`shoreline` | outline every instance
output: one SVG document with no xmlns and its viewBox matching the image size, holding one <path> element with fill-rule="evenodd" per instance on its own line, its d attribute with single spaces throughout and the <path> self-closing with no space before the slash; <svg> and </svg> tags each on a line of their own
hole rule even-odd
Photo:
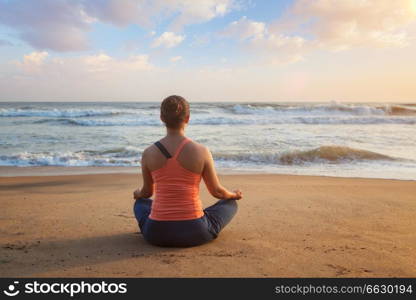
<svg viewBox="0 0 416 300">
<path fill-rule="evenodd" d="M 229 277 L 414 277 L 416 268 L 416 225 L 414 218 L 416 211 L 416 183 L 412 181 L 267 174 L 249 175 L 220 175 L 221 183 L 228 188 L 242 188 L 244 198 L 238 202 L 239 208 L 237 215 L 215 241 L 201 246 L 188 248 L 161 248 L 147 244 L 138 232 L 137 223 L 132 212 L 132 192 L 142 180 L 140 174 L 113 174 L 67 175 L 61 176 L 1 177 L 0 182 L 0 254 L 0 277 Z M 201 182 L 201 200 L 204 207 L 211 205 L 216 201 Z"/>
<path fill-rule="evenodd" d="M 133 167 L 113 166 L 109 167 L 105 166 L 100 167 L 98 166 L 77 167 L 69 166 L 32 166 L 28 167 L 8 166 L 0 166 L 0 178 L 5 177 L 25 177 L 48 176 L 82 175 L 116 174 L 141 174 L 141 170 L 139 166 Z M 269 173 L 262 171 L 255 172 L 253 171 L 236 171 L 225 169 L 217 169 L 218 174 L 223 175 L 244 175 L 267 174 L 276 174 L 274 173 Z"/>
<path fill-rule="evenodd" d="M 28 167 L 6 166 L 0 166 L 0 178 L 19 177 L 65 176 L 113 174 L 141 174 L 140 167 L 126 167 L 114 166 L 110 167 L 102 166 L 104 167 L 90 166 L 85 167 L 59 166 L 32 166 Z M 297 176 L 316 177 L 329 178 L 352 179 L 364 179 L 404 181 L 405 182 L 415 182 L 416 179 L 403 179 L 393 178 L 371 177 L 336 176 L 329 175 L 299 174 L 281 173 L 267 172 L 263 170 L 255 172 L 256 171 L 233 170 L 216 168 L 218 175 L 267 175 L 290 176 Z"/>
</svg>

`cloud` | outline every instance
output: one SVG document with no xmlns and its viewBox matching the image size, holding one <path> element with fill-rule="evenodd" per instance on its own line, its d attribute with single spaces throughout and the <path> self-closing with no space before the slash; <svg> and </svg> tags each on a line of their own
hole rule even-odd
<svg viewBox="0 0 416 300">
<path fill-rule="evenodd" d="M 92 29 L 91 23 L 100 22 L 107 23 L 121 27 L 135 24 L 149 27 L 162 20 L 171 19 L 170 31 L 179 31 L 185 26 L 191 24 L 205 22 L 217 17 L 222 16 L 237 7 L 234 0 L 206 0 L 202 1 L 182 0 L 172 0 L 168 1 L 162 0 L 16 0 L 12 1 L 0 0 L 0 24 L 12 28 L 17 31 L 18 37 L 35 48 L 41 50 L 49 49 L 58 52 L 87 50 L 90 46 L 86 33 Z"/>
<path fill-rule="evenodd" d="M 101 72 L 108 71 L 110 67 L 114 64 L 114 62 L 113 58 L 112 58 L 106 54 L 102 53 L 100 53 L 100 54 L 87 56 L 83 58 L 84 62 L 87 67 L 87 70 L 91 72 Z"/>
<path fill-rule="evenodd" d="M 185 38 L 185 36 L 183 35 L 176 34 L 173 32 L 165 32 L 162 34 L 153 41 L 152 46 L 153 47 L 160 47 L 171 48 L 175 47 L 181 43 Z"/>
<path fill-rule="evenodd" d="M 392 1 L 388 0 L 319 0 L 313 1 L 297 0 L 282 19 L 270 26 L 270 30 L 279 33 L 309 36 L 320 47 L 329 50 L 344 50 L 356 47 L 403 47 L 408 45 L 411 40 L 407 32 L 410 25 L 416 21 L 416 11 L 411 8 L 415 1 L 409 0 Z"/>
<path fill-rule="evenodd" d="M 177 13 L 179 15 L 173 21 L 171 26 L 174 31 L 180 30 L 185 25 L 198 23 L 205 22 L 217 17 L 223 16 L 228 13 L 232 10 L 239 7 L 235 0 L 204 0 L 200 1 L 190 0 L 174 0 L 170 1 L 158 0 L 164 2 L 168 9 L 173 13 Z"/>
<path fill-rule="evenodd" d="M 0 47 L 5 46 L 13 46 L 13 43 L 10 42 L 6 40 L 0 39 Z"/>
<path fill-rule="evenodd" d="M 299 36 L 290 36 L 283 34 L 277 34 L 269 32 L 267 25 L 262 22 L 258 22 L 251 20 L 244 16 L 240 19 L 229 24 L 224 30 L 219 33 L 220 37 L 234 38 L 246 44 L 255 53 L 257 57 L 261 56 L 267 58 L 268 62 L 279 63 L 289 63 L 298 61 L 302 59 L 306 48 L 306 40 Z"/>
<path fill-rule="evenodd" d="M 91 0 L 87 1 L 83 1 L 83 9 L 87 15 L 91 16 L 93 19 L 112 24 L 121 27 L 136 23 L 146 23 L 146 14 L 144 11 L 140 11 L 140 3 L 143 1 L 131 0 Z"/>
<path fill-rule="evenodd" d="M 77 63 L 81 66 L 79 67 L 90 73 L 99 73 L 103 74 L 108 73 L 117 73 L 126 72 L 126 74 L 136 71 L 146 71 L 153 70 L 155 67 L 149 63 L 149 56 L 144 54 L 140 55 L 134 55 L 129 57 L 125 59 L 116 59 L 111 57 L 104 53 L 82 57 L 81 57 Z"/>
<path fill-rule="evenodd" d="M 138 54 L 120 58 L 101 52 L 89 55 L 57 55 L 36 51 L 23 56 L 17 61 L 6 63 L 0 63 L 0 88 L 2 92 L 1 99 L 32 99 L 65 100 L 70 101 L 75 99 L 80 100 L 101 100 L 105 99 L 116 101 L 121 99 L 128 100 L 137 100 L 136 96 L 151 97 L 160 88 L 161 76 L 165 76 L 166 71 L 160 67 L 156 66 L 151 63 L 149 55 L 145 54 Z"/>
<path fill-rule="evenodd" d="M 87 16 L 82 11 L 79 1 L 49 0 L 40 0 L 38 1 L 24 0 L 8 1 L 0 0 L 0 23 L 16 30 L 20 38 L 34 47 L 41 50 L 48 49 L 59 51 L 72 51 L 85 50 L 89 45 L 84 33 L 90 29 Z"/>
<path fill-rule="evenodd" d="M 139 71 L 147 71 L 157 69 L 149 61 L 149 56 L 145 54 L 133 55 L 123 59 L 117 59 L 104 53 L 99 53 L 92 55 L 65 57 L 61 57 L 49 58 L 48 52 L 33 52 L 23 56 L 22 60 L 14 63 L 27 75 L 40 76 L 54 76 L 58 74 L 75 78 L 82 78 L 83 76 L 106 75 L 104 76 L 125 73 L 125 74 Z"/>
<path fill-rule="evenodd" d="M 241 40 L 244 40 L 252 38 L 258 39 L 263 37 L 266 33 L 266 23 L 252 21 L 243 16 L 242 18 L 229 24 L 220 34 L 221 36 L 228 37 L 235 37 Z"/>
<path fill-rule="evenodd" d="M 378 48 L 383 47 L 406 47 L 412 40 L 408 32 L 410 25 L 415 24 L 416 18 L 416 9 L 412 9 L 412 5 L 416 5 L 414 0 L 402 0 L 398 1 L 382 0 L 318 0 L 314 1 L 304 0 L 296 0 L 290 8 L 280 18 L 269 24 L 252 20 L 244 17 L 229 24 L 219 35 L 223 37 L 234 38 L 244 43 L 255 52 L 257 57 L 262 57 L 274 63 L 289 63 L 303 60 L 307 55 L 316 50 L 339 51 L 360 47 Z"/>
<path fill-rule="evenodd" d="M 131 24 L 137 24 L 143 26 L 151 26 L 154 20 L 160 17 L 173 17 L 171 25 L 173 31 L 179 31 L 184 26 L 197 23 L 205 22 L 217 17 L 223 16 L 233 9 L 238 7 L 234 0 L 203 0 L 201 1 L 189 0 L 93 0 L 83 0 L 83 5 L 87 14 L 103 22 L 111 23 L 117 26 L 125 26 Z"/>
<path fill-rule="evenodd" d="M 175 57 L 171 57 L 170 60 L 172 62 L 177 62 L 181 60 L 182 60 L 182 56 L 173 56 Z"/>
<path fill-rule="evenodd" d="M 270 62 L 278 64 L 283 63 L 292 63 L 297 62 L 304 59 L 305 54 L 307 53 L 310 46 L 307 41 L 303 38 L 298 36 L 292 36 L 272 34 L 269 34 L 264 37 L 252 41 L 250 46 L 254 49 L 253 50 L 266 56 Z"/>
<path fill-rule="evenodd" d="M 30 64 L 41 65 L 45 59 L 48 55 L 48 53 L 44 51 L 42 52 L 34 52 L 30 54 L 26 55 L 24 55 L 23 62 L 25 64 Z"/>
<path fill-rule="evenodd" d="M 33 52 L 24 56 L 22 61 L 20 62 L 16 62 L 16 65 L 20 68 L 25 72 L 29 72 L 30 73 L 39 71 L 41 66 L 44 62 L 48 55 L 48 53 L 44 51 L 42 52 Z"/>
</svg>

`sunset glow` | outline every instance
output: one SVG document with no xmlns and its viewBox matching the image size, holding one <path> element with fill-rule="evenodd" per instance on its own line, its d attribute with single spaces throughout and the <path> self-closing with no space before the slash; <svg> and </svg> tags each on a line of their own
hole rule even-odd
<svg viewBox="0 0 416 300">
<path fill-rule="evenodd" d="M 416 15 L 416 0 L 411 0 L 411 6 L 412 10 Z"/>
<path fill-rule="evenodd" d="M 377 101 L 416 102 L 416 88 L 413 81 L 416 76 L 416 0 L 316 0 L 254 1 L 212 0 L 204 2 L 174 1 L 108 1 L 109 8 L 99 0 L 0 1 L 0 101 L 31 100 L 151 101 L 158 100 L 168 93 L 180 93 L 198 101 Z"/>
</svg>

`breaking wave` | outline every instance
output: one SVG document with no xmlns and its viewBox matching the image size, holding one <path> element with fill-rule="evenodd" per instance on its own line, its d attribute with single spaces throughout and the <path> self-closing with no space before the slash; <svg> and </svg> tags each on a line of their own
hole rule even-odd
<svg viewBox="0 0 416 300">
<path fill-rule="evenodd" d="M 154 118 L 142 119 L 136 118 L 138 119 L 82 119 L 60 118 L 50 118 L 48 119 L 43 119 L 34 121 L 33 123 L 38 124 L 51 124 L 62 125 L 85 126 L 150 126 L 161 125 L 160 121 Z"/>
<path fill-rule="evenodd" d="M 301 151 L 297 150 L 281 153 L 246 153 L 242 154 L 212 153 L 215 159 L 221 161 L 235 161 L 243 163 L 293 165 L 308 163 L 341 163 L 365 161 L 374 161 L 379 160 L 390 161 L 401 160 L 390 156 L 370 151 L 342 146 L 322 146 L 314 149 Z M 0 165 L 5 166 L 135 166 L 139 164 L 142 150 L 135 147 L 128 146 L 128 147 L 113 148 L 99 151 L 89 150 L 74 152 L 55 153 L 51 152 L 30 153 L 26 152 L 14 155 L 4 155 L 0 156 Z"/>
<path fill-rule="evenodd" d="M 292 165 L 308 163 L 342 163 L 351 162 L 383 160 L 388 161 L 393 161 L 399 159 L 382 154 L 370 151 L 342 146 L 323 146 L 309 150 L 297 150 L 281 153 L 266 153 L 244 154 L 230 154 L 218 153 L 214 154 L 214 158 L 221 160 L 230 160 L 248 162 L 263 164 L 275 164 Z"/>
<path fill-rule="evenodd" d="M 0 109 L 0 117 L 51 117 L 70 118 L 83 117 L 106 116 L 114 116 L 129 113 L 126 111 L 113 110 L 91 109 L 41 109 L 19 108 L 11 108 L 7 109 Z"/>
<path fill-rule="evenodd" d="M 100 151 L 88 150 L 73 152 L 41 152 L 35 153 L 25 152 L 14 155 L 0 155 L 0 165 L 3 166 L 60 166 L 136 166 L 139 164 L 142 151 L 134 147 L 121 147 Z"/>
<path fill-rule="evenodd" d="M 227 110 L 235 114 L 247 115 L 294 114 L 321 115 L 338 115 L 369 116 L 373 115 L 378 116 L 416 116 L 416 109 L 412 107 L 408 107 L 403 105 L 377 105 L 379 106 L 361 105 L 343 104 L 341 103 L 333 102 L 329 104 L 311 105 L 298 105 L 294 106 L 277 104 L 279 105 L 239 104 L 231 106 Z"/>
<path fill-rule="evenodd" d="M 295 151 L 287 153 L 281 155 L 279 159 L 281 163 L 288 164 L 296 164 L 300 162 L 310 162 L 321 161 L 334 162 L 357 161 L 380 160 L 395 160 L 397 159 L 386 155 L 375 152 L 359 149 L 352 148 L 343 146 L 322 146 L 311 150 L 301 151 Z"/>
</svg>

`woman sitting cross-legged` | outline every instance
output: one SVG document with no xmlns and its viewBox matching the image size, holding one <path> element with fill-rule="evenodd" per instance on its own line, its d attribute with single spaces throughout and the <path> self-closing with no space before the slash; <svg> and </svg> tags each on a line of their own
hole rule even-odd
<svg viewBox="0 0 416 300">
<path fill-rule="evenodd" d="M 143 180 L 143 187 L 134 192 L 135 203 L 134 212 L 144 239 L 152 244 L 160 246 L 185 247 L 199 245 L 211 241 L 217 237 L 219 233 L 231 220 L 237 211 L 237 200 L 242 198 L 241 190 L 229 191 L 221 185 L 216 173 L 212 156 L 209 150 L 204 146 L 193 141 L 185 136 L 185 128 L 189 122 L 190 114 L 189 104 L 185 99 L 179 96 L 171 96 L 162 101 L 160 117 L 165 124 L 167 132 L 166 136 L 143 151 L 141 164 Z M 202 177 L 212 196 L 221 200 L 203 210 L 199 195 L 199 187 Z M 155 191 L 155 196 L 154 200 L 149 199 Z"/>
</svg>

